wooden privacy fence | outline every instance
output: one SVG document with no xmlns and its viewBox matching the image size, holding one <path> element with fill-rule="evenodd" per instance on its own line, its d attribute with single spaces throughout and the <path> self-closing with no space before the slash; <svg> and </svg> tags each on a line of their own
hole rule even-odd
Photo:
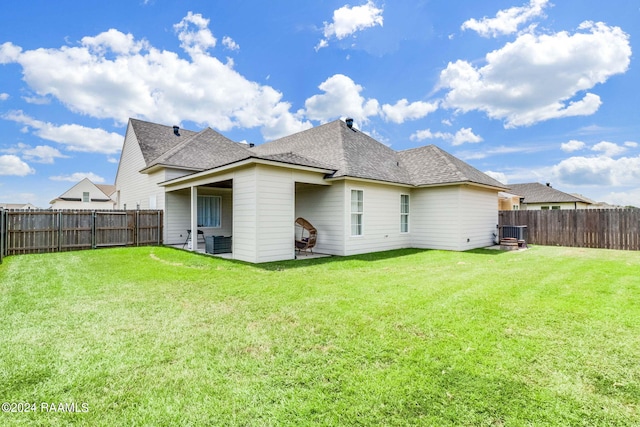
<svg viewBox="0 0 640 427">
<path fill-rule="evenodd" d="M 535 210 L 499 211 L 499 225 L 527 225 L 526 238 L 527 242 L 532 244 L 628 250 L 640 250 L 640 209 L 584 209 L 580 210 Z"/>
<path fill-rule="evenodd" d="M 22 254 L 55 252 L 90 249 L 113 246 L 129 246 L 158 245 L 162 243 L 163 220 L 162 210 L 109 211 L 77 210 L 0 210 L 0 262 L 3 256 Z"/>
</svg>

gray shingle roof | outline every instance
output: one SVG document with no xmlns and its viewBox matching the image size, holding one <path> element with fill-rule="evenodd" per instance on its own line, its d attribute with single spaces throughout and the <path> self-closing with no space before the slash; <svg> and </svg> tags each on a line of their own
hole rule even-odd
<svg viewBox="0 0 640 427">
<path fill-rule="evenodd" d="M 174 134 L 172 126 L 167 126 L 139 120 L 135 119 L 130 119 L 130 123 L 138 141 L 144 159 L 147 167 L 157 158 L 173 147 L 179 144 L 197 133 L 192 131 L 181 129 L 178 137 Z"/>
<path fill-rule="evenodd" d="M 236 143 L 210 128 L 206 128 L 200 132 L 185 139 L 152 161 L 149 166 L 160 164 L 170 166 L 185 167 L 202 170 L 210 169 L 251 157 L 253 153 L 246 148 L 244 144 L 240 144 Z"/>
<path fill-rule="evenodd" d="M 343 121 L 338 120 L 273 141 L 254 147 L 253 150 L 259 155 L 270 155 L 285 152 L 291 152 L 327 164 L 336 171 L 332 177 L 342 177 L 346 176 L 398 183 L 410 183 L 410 177 L 407 171 L 400 166 L 397 152 L 359 131 L 350 129 Z"/>
<path fill-rule="evenodd" d="M 359 131 L 350 129 L 343 121 L 338 120 L 252 148 L 258 154 L 274 154 L 286 151 L 328 163 L 336 170 L 332 177 L 353 177 L 413 185 L 429 185 L 468 182 L 503 188 L 507 188 L 503 184 L 448 153 L 433 145 L 397 152 Z"/>
<path fill-rule="evenodd" d="M 473 183 L 504 189 L 504 185 L 441 149 L 433 145 L 398 152 L 355 129 L 349 128 L 344 121 L 338 120 L 254 147 L 234 142 L 210 128 L 197 132 L 180 129 L 180 136 L 175 136 L 172 127 L 131 119 L 131 124 L 139 142 L 147 167 L 158 165 L 179 167 L 198 170 L 207 170 L 250 158 L 264 159 L 284 163 L 319 168 L 334 171 L 331 177 L 349 177 L 419 186 L 440 184 Z"/>
<path fill-rule="evenodd" d="M 521 184 L 510 184 L 509 187 L 511 192 L 524 198 L 523 203 L 545 203 L 580 202 L 587 203 L 586 201 L 543 184 L 539 183 L 523 183 Z"/>
<path fill-rule="evenodd" d="M 461 160 L 434 145 L 429 145 L 403 151 L 398 153 L 402 161 L 401 164 L 408 170 L 411 175 L 412 184 L 418 186 L 468 182 L 502 188 L 506 188 L 505 185 L 487 175 Z"/>
</svg>

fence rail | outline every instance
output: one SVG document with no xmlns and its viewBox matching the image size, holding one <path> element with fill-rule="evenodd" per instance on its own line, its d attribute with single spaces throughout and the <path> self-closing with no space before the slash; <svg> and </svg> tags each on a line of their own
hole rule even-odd
<svg viewBox="0 0 640 427">
<path fill-rule="evenodd" d="M 93 249 L 112 246 L 131 246 L 158 245 L 162 243 L 163 221 L 162 210 L 111 211 L 83 210 L 0 210 L 0 263 L 4 256 L 11 255 Z"/>
<path fill-rule="evenodd" d="M 631 250 L 640 250 L 640 209 L 583 209 L 581 210 L 535 210 L 499 211 L 499 225 L 527 225 L 527 243 L 543 245 Z"/>
</svg>

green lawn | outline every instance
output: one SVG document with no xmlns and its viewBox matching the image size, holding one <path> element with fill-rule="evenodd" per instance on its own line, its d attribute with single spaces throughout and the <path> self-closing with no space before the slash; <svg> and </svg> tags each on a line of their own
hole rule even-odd
<svg viewBox="0 0 640 427">
<path fill-rule="evenodd" d="M 0 413 L 0 425 L 89 425 L 118 426 L 282 425 L 585 426 L 640 426 L 640 253 L 542 246 L 518 252 L 480 250 L 465 252 L 403 250 L 361 256 L 248 265 L 161 247 L 147 247 L 8 257 L 0 267 L 0 394 L 2 402 L 36 402 L 36 413 Z M 41 404 L 76 403 L 79 413 L 43 412 Z"/>
</svg>

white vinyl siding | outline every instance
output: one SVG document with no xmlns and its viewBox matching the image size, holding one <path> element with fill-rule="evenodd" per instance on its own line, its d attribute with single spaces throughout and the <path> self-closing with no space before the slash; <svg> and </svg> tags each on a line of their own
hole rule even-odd
<svg viewBox="0 0 640 427">
<path fill-rule="evenodd" d="M 409 233 L 409 224 L 410 202 L 410 198 L 408 194 L 401 194 L 400 199 L 400 233 Z"/>
<path fill-rule="evenodd" d="M 565 210 L 584 209 L 588 209 L 589 205 L 585 203 L 581 202 L 554 202 L 552 205 L 549 201 L 545 203 L 526 203 L 522 205 L 521 209 L 525 210 L 558 209 Z"/>
<path fill-rule="evenodd" d="M 351 190 L 351 236 L 361 236 L 363 233 L 363 218 L 364 194 L 362 190 Z"/>
<path fill-rule="evenodd" d="M 410 233 L 401 233 L 399 225 L 399 202 L 401 194 L 407 194 L 407 188 L 398 186 L 372 183 L 367 183 L 347 181 L 345 187 L 344 195 L 345 201 L 344 215 L 347 226 L 346 231 L 347 235 L 345 243 L 345 255 L 350 255 L 411 247 Z M 362 236 L 351 236 L 351 189 L 355 188 L 355 183 L 363 192 Z"/>
<path fill-rule="evenodd" d="M 232 242 L 233 250 L 233 258 L 249 262 L 257 262 L 257 245 L 256 200 L 257 196 L 256 191 L 256 185 L 255 168 L 249 168 L 235 172 L 233 180 L 233 238 Z"/>
<path fill-rule="evenodd" d="M 302 217 L 309 221 L 318 231 L 316 247 L 313 252 L 336 255 L 345 255 L 345 235 L 348 231 L 349 223 L 345 223 L 343 216 L 336 213 L 344 211 L 344 182 L 337 182 L 332 185 L 313 185 L 297 183 L 295 197 L 295 217 Z"/>
<path fill-rule="evenodd" d="M 233 258 L 249 262 L 259 263 L 294 258 L 294 184 L 291 171 L 284 168 L 264 166 L 255 166 L 236 172 L 233 179 Z"/>
<path fill-rule="evenodd" d="M 421 248 L 452 250 L 467 250 L 491 245 L 498 220 L 498 197 L 495 191 L 482 189 L 477 187 L 456 185 L 444 187 L 417 189 L 412 192 L 412 241 L 414 247 Z"/>
</svg>

